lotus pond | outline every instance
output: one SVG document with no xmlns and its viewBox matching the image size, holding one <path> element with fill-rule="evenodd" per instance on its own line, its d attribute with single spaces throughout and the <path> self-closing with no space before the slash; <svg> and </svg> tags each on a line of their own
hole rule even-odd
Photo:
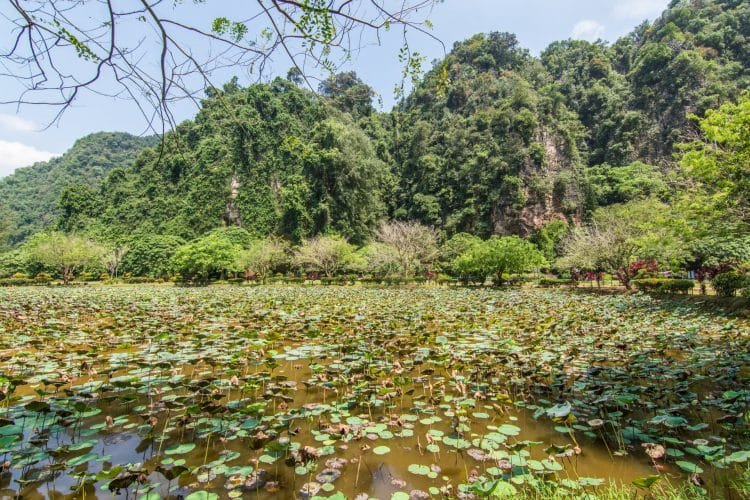
<svg viewBox="0 0 750 500">
<path fill-rule="evenodd" d="M 0 289 L 0 498 L 224 498 L 397 498 L 512 496 L 524 493 L 592 498 L 609 483 L 625 484 L 639 495 L 666 485 L 691 485 L 691 492 L 717 498 L 742 498 L 735 481 L 747 473 L 750 454 L 750 325 L 746 320 L 640 296 L 600 296 L 555 290 L 383 289 L 356 287 L 216 287 L 201 289 L 134 287 Z"/>
</svg>

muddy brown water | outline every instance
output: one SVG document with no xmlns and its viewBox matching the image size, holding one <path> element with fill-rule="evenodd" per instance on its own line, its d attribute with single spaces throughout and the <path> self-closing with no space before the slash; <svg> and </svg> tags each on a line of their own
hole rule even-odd
<svg viewBox="0 0 750 500">
<path fill-rule="evenodd" d="M 389 499 L 395 492 L 427 491 L 437 486 L 455 497 L 458 486 L 477 477 L 492 478 L 507 455 L 528 451 L 527 460 L 550 460 L 549 445 L 581 449 L 571 456 L 551 458 L 562 469 L 546 471 L 555 481 L 600 478 L 624 484 L 656 472 L 649 458 L 637 449 L 625 455 L 616 454 L 599 439 L 559 432 L 548 419 L 534 419 L 531 411 L 512 404 L 498 404 L 497 397 L 480 398 L 463 414 L 444 397 L 447 393 L 471 396 L 460 375 L 437 364 L 428 370 L 430 359 L 417 366 L 407 363 L 398 348 L 399 335 L 441 332 L 451 335 L 452 349 L 465 350 L 488 340 L 503 341 L 503 328 L 555 328 L 554 317 L 508 318 L 496 332 L 487 330 L 497 311 L 492 303 L 471 311 L 458 306 L 449 316 L 428 310 L 422 318 L 401 313 L 415 297 L 413 291 L 394 292 L 386 309 L 369 313 L 365 322 L 357 315 L 315 318 L 315 303 L 303 303 L 295 314 L 296 290 L 288 300 L 272 291 L 242 291 L 240 299 L 248 301 L 248 319 L 224 313 L 201 314 L 201 306 L 179 307 L 168 314 L 159 311 L 171 303 L 159 303 L 154 310 L 162 315 L 154 324 L 130 323 L 128 313 L 149 316 L 115 292 L 114 313 L 105 310 L 77 314 L 62 307 L 50 314 L 58 320 L 44 327 L 43 313 L 28 310 L 5 322 L 5 329 L 44 339 L 15 349 L 7 342 L 0 354 L 0 376 L 23 376 L 33 382 L 15 387 L 15 405 L 39 399 L 37 389 L 51 391 L 44 399 L 62 396 L 66 389 L 78 397 L 83 386 L 129 376 L 154 377 L 154 384 L 139 385 L 135 400 L 106 402 L 107 396 L 120 396 L 120 392 L 94 391 L 89 404 L 102 412 L 47 436 L 47 450 L 86 440 L 96 440 L 91 448 L 64 456 L 65 460 L 91 451 L 101 458 L 69 469 L 52 457 L 26 468 L 11 467 L 0 475 L 0 498 L 136 498 L 149 492 L 174 499 L 200 489 L 224 498 L 238 495 L 226 474 L 211 475 L 204 465 L 216 462 L 229 451 L 238 454 L 226 465 L 266 470 L 265 487 L 240 493 L 247 498 L 295 498 L 305 483 L 325 483 L 317 476 L 332 467 L 341 473 L 325 496 L 337 491 L 350 498 L 360 495 Z M 308 470 L 300 472 L 300 462 L 290 466 L 281 458 L 267 464 L 268 450 L 253 448 L 246 438 L 231 439 L 199 436 L 187 426 L 174 423 L 183 412 L 172 414 L 163 404 L 167 396 L 195 398 L 195 403 L 221 405 L 245 399 L 266 400 L 266 416 L 339 403 L 352 387 L 366 380 L 361 372 L 343 367 L 347 340 L 369 334 L 368 329 L 399 332 L 386 338 L 395 346 L 373 376 L 385 382 L 369 409 L 363 400 L 353 407 L 294 419 L 288 431 L 276 438 L 320 449 L 328 446 L 326 454 L 306 462 Z M 106 490 L 107 480 L 91 480 L 96 474 L 122 464 L 140 464 L 131 468 L 145 471 L 139 481 L 117 493 Z M 503 425 L 518 427 L 518 434 L 509 433 L 496 456 L 478 455 L 479 443 Z M 214 392 L 198 395 L 167 379 L 223 381 Z M 164 345 L 142 341 L 142 332 L 152 329 L 176 335 L 176 342 Z M 195 471 L 168 482 L 157 466 L 174 467 L 176 461 Z M 190 452 L 169 457 L 163 451 L 180 441 L 197 444 Z M 358 421 L 352 436 L 341 438 L 334 433 L 349 417 Z M 27 417 L 23 422 L 25 442 L 34 439 L 41 426 Z M 418 298 L 429 306 L 450 298 L 450 290 Z M 229 382 L 230 375 L 261 386 L 248 392 Z M 681 481 L 686 477 L 668 464 L 662 472 L 667 480 Z M 264 303 L 262 312 L 253 301 L 255 293 L 268 293 L 274 301 Z M 42 380 L 62 374 L 74 373 L 56 388 Z M 143 433 L 144 418 L 138 414 L 154 415 L 153 432 Z M 440 441 L 448 436 L 468 443 L 463 449 Z M 432 477 L 408 471 L 416 465 L 428 468 Z M 193 360 L 186 364 L 170 354 L 183 351 Z M 664 355 L 678 361 L 687 356 L 677 349 Z M 497 299 L 494 295 L 476 291 L 476 300 Z M 464 430 L 456 431 L 457 417 L 465 417 Z M 355 345 L 358 356 L 368 354 L 362 343 Z M 379 456 L 374 450 L 385 445 L 391 450 Z M 618 361 L 599 361 L 599 366 L 617 366 Z M 33 473 L 47 473 L 43 480 L 32 481 Z M 439 452 L 427 451 L 431 442 L 439 446 Z M 252 336 L 233 338 L 243 331 L 252 331 Z M 509 400 L 520 401 L 522 394 L 509 394 Z M 319 379 L 320 374 L 333 373 L 329 381 Z M 366 293 L 360 305 L 377 296 Z M 205 340 L 192 339 L 193 332 L 199 332 Z M 212 298 L 198 290 L 199 300 Z M 101 426 L 106 416 L 115 423 Z M 477 375 L 478 383 L 493 384 Z M 237 355 L 250 361 L 236 363 Z M 333 300 L 323 292 L 319 299 Z M 381 349 L 375 340 L 371 350 Z"/>
<path fill-rule="evenodd" d="M 263 488 L 253 492 L 243 492 L 243 498 L 285 499 L 299 497 L 298 491 L 306 482 L 315 482 L 318 473 L 326 469 L 325 462 L 332 458 L 341 458 L 345 463 L 340 469 L 341 477 L 335 481 L 336 490 L 351 498 L 364 494 L 372 498 L 389 498 L 398 491 L 428 490 L 431 486 L 455 485 L 466 482 L 472 473 L 482 473 L 496 465 L 495 460 L 477 461 L 464 450 L 458 450 L 443 445 L 438 453 L 426 452 L 427 434 L 433 429 L 447 436 L 452 432 L 449 419 L 441 416 L 441 421 L 427 425 L 417 421 L 397 424 L 394 430 L 407 428 L 415 433 L 410 437 L 396 437 L 386 440 L 366 435 L 343 444 L 336 444 L 336 454 L 318 459 L 321 464 L 316 471 L 301 475 L 281 460 L 267 466 L 257 460 L 264 454 L 263 450 L 251 450 L 242 441 L 229 441 L 218 445 L 202 442 L 193 451 L 175 458 L 184 460 L 187 467 L 196 467 L 217 460 L 223 451 L 236 451 L 242 455 L 232 465 L 248 465 L 268 471 L 267 481 L 279 482 L 278 488 Z M 557 459 L 565 468 L 557 477 L 575 479 L 579 477 L 614 478 L 624 483 L 654 473 L 652 465 L 642 458 L 630 455 L 616 457 L 596 439 L 576 439 L 584 451 L 570 458 Z M 139 463 L 146 469 L 155 469 L 160 463 L 159 453 L 167 446 L 143 437 L 133 430 L 103 430 L 85 438 L 98 440 L 91 450 L 111 457 L 107 460 L 80 466 L 75 471 L 95 474 L 116 464 Z M 541 449 L 550 444 L 560 445 L 577 444 L 568 436 L 554 430 L 553 425 L 541 423 L 524 410 L 513 410 L 499 413 L 491 404 L 473 408 L 473 412 L 486 411 L 491 417 L 483 420 L 486 425 L 474 425 L 466 437 L 471 440 L 488 433 L 487 425 L 511 424 L 520 428 L 519 434 L 509 439 L 509 443 L 527 441 L 544 443 L 531 449 L 530 459 L 544 460 L 549 456 Z M 100 490 L 103 484 L 81 486 L 80 481 L 68 475 L 60 474 L 45 482 L 30 484 L 19 489 L 9 487 L 22 477 L 22 471 L 12 469 L 0 481 L 0 498 L 16 498 L 18 494 L 24 499 L 110 498 L 114 493 Z M 163 498 L 185 495 L 194 490 L 205 490 L 227 498 L 226 478 L 222 477 L 207 481 L 186 475 L 170 483 L 157 471 L 148 475 L 148 481 L 160 485 L 152 490 Z M 273 374 L 298 383 L 289 406 L 294 407 L 329 402 L 336 398 L 334 392 L 305 388 L 301 381 L 307 380 L 311 374 L 308 366 L 290 362 L 274 369 Z M 129 424 L 140 424 L 143 420 L 130 416 L 129 408 L 118 405 L 101 405 L 104 414 L 112 417 L 127 416 Z M 293 440 L 303 443 L 319 443 L 311 432 L 317 425 L 302 425 Z M 413 464 L 427 465 L 439 473 L 437 478 L 411 474 L 406 471 Z M 388 413 L 397 416 L 415 409 L 414 401 L 409 397 L 398 400 L 398 405 Z M 188 365 L 176 371 L 182 374 L 208 374 L 214 371 L 209 365 Z M 74 433 L 55 436 L 54 445 L 61 445 L 82 440 Z M 70 386 L 105 381 L 105 377 L 94 376 L 71 380 Z M 31 397 L 34 393 L 34 387 L 27 385 L 18 388 L 15 394 L 22 397 Z M 380 445 L 388 446 L 391 450 L 387 455 L 377 455 L 371 450 Z M 425 391 L 425 384 L 413 384 L 404 388 Z M 112 377 L 124 375 L 127 371 L 113 372 Z M 371 414 L 361 414 L 362 420 L 370 420 Z M 165 423 L 163 417 L 155 427 L 162 427 Z M 117 353 L 138 352 L 131 349 Z"/>
</svg>

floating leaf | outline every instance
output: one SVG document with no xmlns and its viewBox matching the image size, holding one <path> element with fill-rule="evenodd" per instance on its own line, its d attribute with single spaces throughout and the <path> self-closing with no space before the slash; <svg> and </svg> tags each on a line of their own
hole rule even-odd
<svg viewBox="0 0 750 500">
<path fill-rule="evenodd" d="M 520 428 L 514 425 L 510 424 L 504 424 L 498 427 L 497 432 L 507 436 L 516 436 L 520 434 L 521 430 Z"/>
<path fill-rule="evenodd" d="M 180 455 L 188 453 L 196 448 L 196 443 L 180 443 L 182 444 L 177 444 L 169 447 L 164 450 L 165 455 Z"/>
<path fill-rule="evenodd" d="M 185 500 L 218 500 L 218 494 L 200 490 L 202 491 L 196 491 L 189 494 L 185 497 Z"/>
<path fill-rule="evenodd" d="M 703 469 L 697 465 L 687 461 L 676 461 L 675 464 L 681 469 L 687 472 L 699 474 L 703 473 Z"/>
<path fill-rule="evenodd" d="M 89 462 L 98 458 L 98 455 L 95 453 L 87 453 L 70 459 L 66 462 L 69 467 L 75 467 Z"/>
</svg>

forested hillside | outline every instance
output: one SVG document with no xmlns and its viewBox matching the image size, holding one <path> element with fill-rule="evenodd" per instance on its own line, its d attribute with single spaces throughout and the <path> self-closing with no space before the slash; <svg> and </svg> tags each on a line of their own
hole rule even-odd
<svg viewBox="0 0 750 500">
<path fill-rule="evenodd" d="M 394 127 L 393 146 L 400 182 L 397 216 L 412 218 L 443 228 L 450 233 L 462 231 L 483 235 L 496 234 L 527 234 L 554 218 L 580 220 L 582 207 L 582 160 L 579 150 L 583 129 L 576 115 L 556 100 L 557 94 L 550 77 L 540 62 L 518 46 L 515 36 L 504 32 L 477 36 L 454 46 L 453 51 L 428 74 L 423 82 L 393 115 Z"/>
<path fill-rule="evenodd" d="M 32 234 L 50 225 L 55 225 L 60 214 L 58 207 L 63 191 L 69 186 L 80 184 L 96 189 L 99 183 L 111 169 L 117 166 L 126 168 L 144 148 L 159 142 L 156 137 L 137 137 L 126 133 L 112 132 L 99 132 L 77 140 L 72 148 L 61 156 L 46 162 L 40 162 L 28 167 L 19 169 L 11 175 L 0 179 L 0 235 L 5 224 L 7 239 L 12 243 L 20 242 Z"/>
<path fill-rule="evenodd" d="M 337 233 L 357 244 L 370 240 L 380 219 L 414 220 L 440 229 L 446 237 L 463 231 L 481 236 L 513 234 L 536 237 L 548 223 L 559 220 L 577 225 L 591 219 L 596 208 L 643 199 L 676 203 L 694 182 L 679 175 L 679 145 L 702 135 L 691 115 L 703 116 L 707 111 L 738 100 L 750 81 L 750 1 L 674 1 L 663 15 L 612 44 L 568 40 L 554 43 L 537 58 L 521 47 L 513 34 L 504 33 L 479 34 L 455 45 L 392 112 L 380 113 L 372 107 L 373 91 L 353 73 L 337 74 L 322 84 L 318 94 L 305 90 L 293 76 L 241 89 L 234 81 L 219 89 L 210 89 L 197 116 L 164 137 L 163 143 L 144 150 L 130 166 L 135 150 L 150 142 L 124 135 L 98 134 L 82 140 L 64 157 L 23 170 L 0 182 L 0 196 L 9 201 L 12 244 L 45 226 L 86 232 L 103 241 L 121 241 L 137 234 L 163 234 L 190 240 L 222 225 L 241 225 L 260 238 L 273 233 L 295 242 L 320 233 Z M 94 182 L 109 170 L 103 183 Z"/>
<path fill-rule="evenodd" d="M 278 79 L 270 83 L 241 88 L 230 82 L 222 90 L 212 90 L 195 119 L 184 123 L 165 137 L 163 145 L 144 151 L 132 167 L 112 171 L 101 189 L 77 198 L 86 201 L 66 211 L 61 223 L 68 229 L 87 229 L 102 237 L 114 239 L 136 232 L 170 234 L 190 239 L 223 224 L 243 226 L 257 235 L 278 233 L 295 240 L 317 233 L 333 231 L 360 243 L 367 238 L 378 220 L 387 215 L 384 196 L 394 183 L 389 168 L 378 155 L 373 144 L 348 114 L 340 113 L 310 92 L 301 90 L 292 82 Z"/>
</svg>

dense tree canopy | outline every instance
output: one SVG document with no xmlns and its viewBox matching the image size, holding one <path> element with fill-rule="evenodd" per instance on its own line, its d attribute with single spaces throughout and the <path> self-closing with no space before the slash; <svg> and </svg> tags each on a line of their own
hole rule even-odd
<svg viewBox="0 0 750 500">
<path fill-rule="evenodd" d="M 221 90 L 212 90 L 195 120 L 185 122 L 165 137 L 163 147 L 144 150 L 131 169 L 119 169 L 111 174 L 101 188 L 98 219 L 116 239 L 137 229 L 188 238 L 199 236 L 224 223 L 240 224 L 254 235 L 281 234 L 295 241 L 319 232 L 336 231 L 356 241 L 364 241 L 371 233 L 377 220 L 385 215 L 384 192 L 392 183 L 390 169 L 379 159 L 369 137 L 351 122 L 351 117 L 326 108 L 323 102 L 288 81 L 278 79 L 270 84 L 241 88 L 230 82 Z M 74 225 L 88 209 L 80 203 L 80 210 L 66 210 L 63 225 Z M 67 191 L 66 208 L 78 197 Z"/>
</svg>

